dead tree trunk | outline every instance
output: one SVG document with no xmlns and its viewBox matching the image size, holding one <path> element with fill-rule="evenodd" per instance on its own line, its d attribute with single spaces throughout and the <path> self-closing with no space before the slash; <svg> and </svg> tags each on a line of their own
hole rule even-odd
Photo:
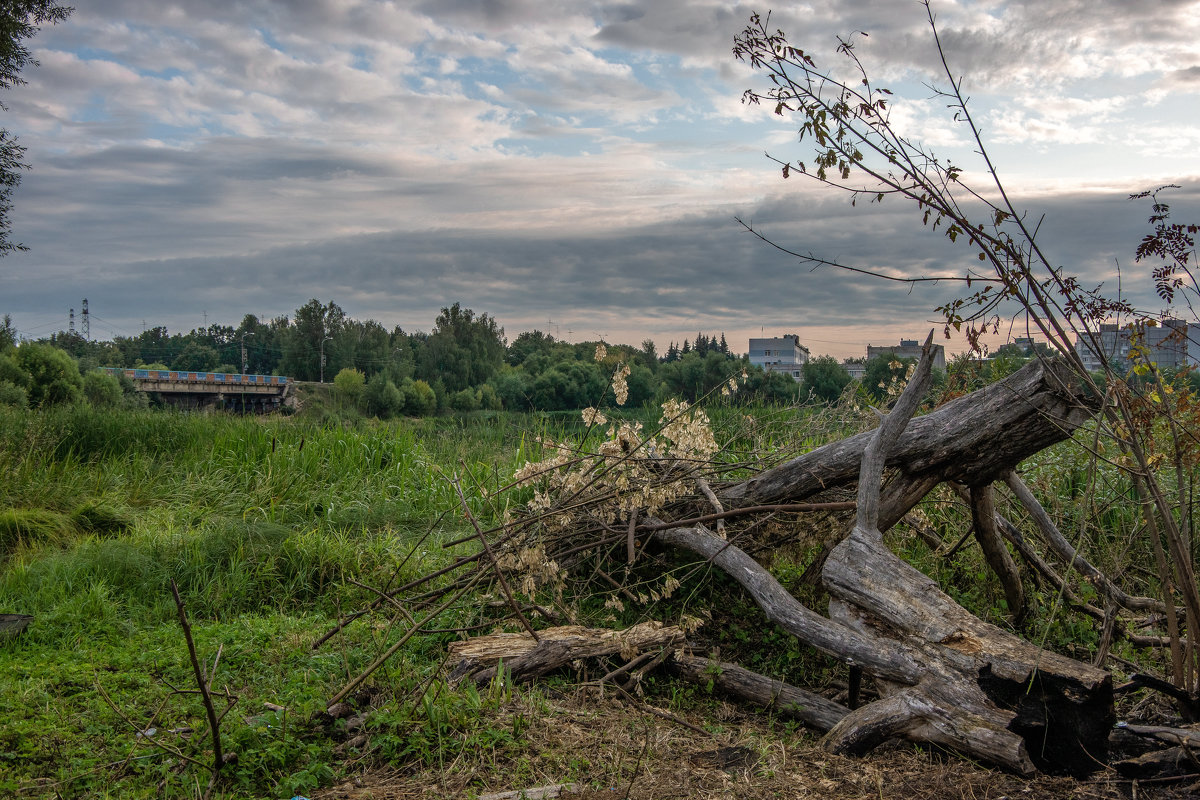
<svg viewBox="0 0 1200 800">
<path fill-rule="evenodd" d="M 1003 381 L 910 422 L 931 370 L 926 356 L 905 393 L 879 429 L 823 447 L 719 493 L 724 507 L 796 501 L 858 478 L 858 520 L 851 534 L 830 553 L 821 577 L 832 598 L 828 619 L 804 607 L 742 550 L 701 526 L 657 532 L 658 539 L 704 556 L 744 586 L 772 620 L 806 642 L 865 670 L 878 684 L 882 699 L 846 714 L 827 735 L 826 746 L 839 753 L 860 753 L 893 736 L 940 744 L 1024 774 L 1040 770 L 1081 774 L 1096 770 L 1106 760 L 1108 735 L 1114 721 L 1111 677 L 1105 671 L 1044 651 L 975 617 L 938 589 L 934 582 L 895 556 L 884 545 L 880 531 L 895 522 L 938 481 L 953 479 L 974 487 L 985 487 L 1029 455 L 1067 437 L 1090 414 L 1062 368 L 1051 362 L 1036 362 Z M 881 477 L 885 465 L 898 469 L 897 493 L 881 498 Z"/>
</svg>

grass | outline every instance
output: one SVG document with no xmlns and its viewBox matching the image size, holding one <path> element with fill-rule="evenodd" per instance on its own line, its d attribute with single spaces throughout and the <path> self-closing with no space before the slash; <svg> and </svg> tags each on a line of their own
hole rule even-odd
<svg viewBox="0 0 1200 800">
<path fill-rule="evenodd" d="M 194 796 L 207 779 L 202 770 L 150 748 L 137 732 L 152 727 L 202 762 L 208 744 L 168 731 L 204 728 L 203 711 L 195 695 L 174 692 L 195 687 L 169 586 L 178 585 L 207 665 L 221 653 L 213 684 L 237 694 L 239 703 L 222 725 L 227 749 L 239 754 L 220 787 L 227 797 L 291 797 L 343 778 L 350 756 L 419 769 L 531 770 L 525 735 L 541 704 L 536 693 L 515 696 L 500 683 L 483 689 L 452 689 L 437 681 L 448 633 L 414 637 L 351 698 L 381 710 L 371 717 L 371 753 L 336 750 L 348 736 L 344 722 L 322 716 L 328 699 L 396 640 L 408 624 L 382 613 L 368 617 L 315 651 L 310 645 L 345 613 L 375 598 L 357 584 L 394 586 L 448 563 L 454 554 L 440 544 L 471 532 L 451 479 L 460 479 L 473 514 L 489 525 L 502 513 L 489 495 L 508 482 L 516 466 L 537 458 L 537 436 L 561 439 L 584 432 L 578 415 L 522 416 L 489 413 L 387 422 L 192 415 L 166 411 L 104 411 L 78 407 L 40 411 L 0 409 L 0 611 L 34 614 L 34 623 L 20 636 L 0 641 L 0 706 L 10 710 L 0 731 L 0 796 L 123 797 Z M 836 679 L 840 668 L 766 623 L 737 587 L 702 570 L 666 604 L 627 611 L 627 623 L 697 607 L 717 607 L 719 618 L 702 631 L 726 658 L 797 683 Z M 810 411 L 716 407 L 709 412 L 729 443 L 729 462 L 752 461 L 762 454 L 804 450 L 872 423 L 852 410 Z M 1050 510 L 1112 570 L 1143 557 L 1121 478 L 1105 468 L 1085 504 L 1068 488 Z M 896 547 L 976 613 L 1003 624 L 1002 598 L 971 547 L 946 560 L 898 527 L 890 534 Z M 1087 483 L 1092 465 L 1064 444 L 1027 464 L 1026 479 L 1050 502 L 1059 487 Z M 820 544 L 816 531 L 812 541 L 776 552 L 774 570 L 788 586 L 805 593 L 799 579 Z M 713 701 L 703 693 L 650 679 L 645 690 L 661 705 L 685 713 Z M 930 524 L 951 542 L 964 531 L 965 510 L 948 496 L 924 504 Z M 1064 613 L 1051 621 L 1050 645 L 1088 647 L 1093 628 Z M 445 628 L 477 619 L 482 598 L 470 594 L 435 623 Z M 538 755 L 575 778 L 584 773 L 571 752 Z M 624 412 L 655 424 L 659 409 Z M 819 592 L 803 598 L 819 608 Z M 1034 594 L 1048 608 L 1054 597 Z"/>
</svg>

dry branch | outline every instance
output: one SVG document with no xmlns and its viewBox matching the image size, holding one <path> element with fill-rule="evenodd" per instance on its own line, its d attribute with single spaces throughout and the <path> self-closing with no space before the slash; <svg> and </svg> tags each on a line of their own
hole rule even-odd
<svg viewBox="0 0 1200 800">
<path fill-rule="evenodd" d="M 540 676 L 575 660 L 620 654 L 628 658 L 649 650 L 668 650 L 682 645 L 685 637 L 682 629 L 651 621 L 619 631 L 572 626 L 562 626 L 539 631 L 539 641 L 524 633 L 498 633 L 451 643 L 448 647 L 451 660 L 458 661 L 451 674 L 452 680 L 469 676 L 477 683 L 486 683 L 496 675 L 499 662 L 503 661 L 504 669 L 515 679 L 522 680 Z"/>
</svg>

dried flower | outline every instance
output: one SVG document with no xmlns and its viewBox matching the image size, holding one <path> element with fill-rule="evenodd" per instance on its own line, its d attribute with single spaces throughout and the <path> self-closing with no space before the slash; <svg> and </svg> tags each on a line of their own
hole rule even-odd
<svg viewBox="0 0 1200 800">
<path fill-rule="evenodd" d="M 607 349 L 603 342 L 597 344 L 594 357 L 594 361 L 601 362 L 607 357 Z"/>
<path fill-rule="evenodd" d="M 612 379 L 613 389 L 617 405 L 624 405 L 628 398 L 628 389 L 627 378 L 630 373 L 630 366 L 622 364 L 615 369 Z"/>
</svg>

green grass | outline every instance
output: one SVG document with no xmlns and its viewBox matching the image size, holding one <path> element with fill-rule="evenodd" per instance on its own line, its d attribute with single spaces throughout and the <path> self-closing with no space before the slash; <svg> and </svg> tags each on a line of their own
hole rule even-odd
<svg viewBox="0 0 1200 800">
<path fill-rule="evenodd" d="M 238 705 L 222 725 L 227 748 L 239 754 L 221 786 L 224 797 L 290 797 L 342 779 L 346 755 L 335 752 L 344 724 L 320 716 L 328 699 L 396 640 L 407 624 L 382 612 L 363 619 L 314 652 L 310 645 L 347 612 L 375 598 L 356 584 L 395 586 L 450 562 L 455 553 L 440 545 L 471 532 L 451 479 L 459 478 L 473 513 L 489 526 L 500 517 L 494 494 L 526 460 L 538 460 L 538 435 L 560 440 L 585 432 L 578 414 L 530 416 L 489 413 L 387 422 L 323 417 L 254 418 L 144 410 L 104 411 L 80 407 L 35 411 L 0 408 L 0 612 L 33 614 L 35 620 L 23 634 L 0 642 L 0 796 L 151 798 L 196 796 L 206 773 L 147 747 L 136 729 L 204 728 L 203 711 L 195 695 L 173 693 L 195 685 L 169 585 L 178 585 L 206 664 L 222 653 L 214 684 L 238 695 Z M 452 690 L 435 681 L 450 634 L 416 636 L 351 698 L 385 710 L 371 718 L 374 760 L 431 769 L 472 758 L 519 763 L 521 725 L 501 687 Z M 1120 474 L 1062 444 L 1025 464 L 1026 479 L 1096 562 L 1118 575 L 1130 562 L 1150 563 Z M 626 610 L 622 623 L 709 607 L 719 616 L 703 633 L 727 658 L 798 683 L 843 669 L 769 625 L 735 585 L 700 568 L 668 603 Z M 732 463 L 803 450 L 874 424 L 869 417 L 846 410 L 716 408 L 709 409 Z M 1003 625 L 1002 595 L 972 546 L 948 560 L 933 553 L 901 526 L 889 535 L 891 544 L 975 612 Z M 818 609 L 823 598 L 798 582 L 823 536 L 776 552 L 773 568 L 783 582 Z M 970 514 L 946 493 L 923 504 L 930 523 L 949 542 L 966 532 Z M 1093 645 L 1095 627 L 1063 612 L 1049 621 L 1037 613 L 1051 647 Z M 668 705 L 708 702 L 703 695 L 653 678 L 646 689 Z M 443 628 L 478 620 L 479 597 L 468 596 L 435 623 Z M 210 755 L 206 739 L 171 740 L 201 762 Z M 660 409 L 619 411 L 653 428 Z M 1041 609 L 1054 605 L 1052 592 L 1031 593 Z M 603 618 L 602 597 L 582 611 Z M 287 707 L 286 715 L 265 710 L 263 702 Z"/>
</svg>

